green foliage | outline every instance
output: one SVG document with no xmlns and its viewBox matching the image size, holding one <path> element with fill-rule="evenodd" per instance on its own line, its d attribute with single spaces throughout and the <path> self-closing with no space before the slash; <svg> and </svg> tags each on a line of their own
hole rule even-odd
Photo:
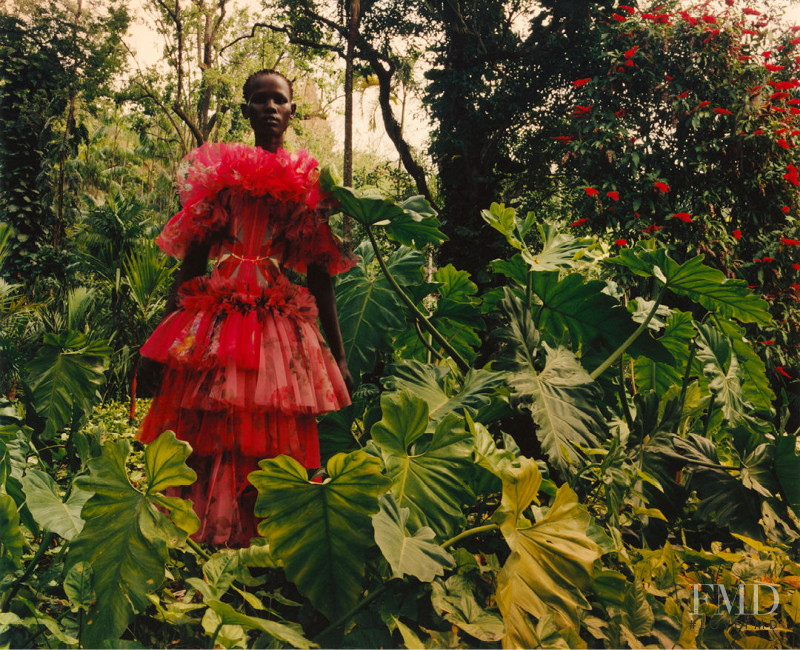
<svg viewBox="0 0 800 650">
<path fill-rule="evenodd" d="M 388 488 L 388 480 L 380 474 L 379 461 L 359 450 L 348 454 L 338 454 L 329 460 L 327 466 L 328 477 L 322 484 L 308 481 L 305 469 L 294 459 L 284 456 L 260 462 L 261 470 L 251 474 L 250 479 L 259 491 L 255 514 L 266 519 L 259 526 L 259 533 L 268 538 L 271 552 L 283 562 L 287 578 L 296 583 L 318 609 L 332 620 L 351 607 L 361 591 L 365 567 L 364 550 L 371 545 L 372 538 L 369 532 L 369 516 L 378 511 L 378 496 Z"/>
<path fill-rule="evenodd" d="M 37 355 L 28 365 L 28 381 L 32 394 L 33 405 L 37 413 L 46 419 L 45 436 L 52 437 L 56 431 L 68 425 L 73 420 L 73 413 L 86 415 L 98 398 L 98 391 L 104 380 L 103 373 L 107 367 L 110 351 L 107 345 L 100 341 L 89 341 L 80 333 L 69 331 L 59 335 L 46 334 Z"/>
<path fill-rule="evenodd" d="M 83 643 L 96 647 L 106 640 L 115 641 L 120 637 L 136 612 L 144 609 L 148 604 L 147 593 L 157 590 L 163 580 L 168 548 L 178 546 L 199 527 L 198 520 L 187 503 L 173 497 L 165 497 L 158 493 L 169 487 L 190 484 L 197 478 L 184 462 L 190 451 L 188 444 L 176 440 L 173 432 L 164 432 L 146 451 L 144 465 L 147 479 L 142 492 L 131 484 L 125 466 L 130 450 L 128 441 L 105 444 L 102 456 L 89 462 L 89 475 L 78 479 L 77 486 L 94 494 L 83 507 L 84 528 L 71 544 L 67 560 L 67 570 L 82 562 L 90 564 L 94 570 L 92 584 L 97 600 L 88 613 Z M 172 518 L 166 516 L 159 508 L 166 510 Z"/>
<path fill-rule="evenodd" d="M 472 440 L 461 419 L 452 413 L 442 416 L 432 433 L 428 435 L 429 409 L 427 403 L 406 390 L 392 393 L 385 393 L 381 399 L 382 419 L 373 426 L 371 431 L 372 439 L 379 448 L 388 476 L 392 483 L 391 489 L 399 508 L 408 508 L 410 512 L 408 522 L 416 526 L 430 526 L 439 537 L 451 534 L 456 527 L 464 525 L 463 504 L 473 497 L 466 482 L 471 464 Z"/>
<path fill-rule="evenodd" d="M 356 381 L 363 374 L 373 371 L 380 352 L 388 349 L 388 341 L 385 333 L 391 329 L 405 327 L 404 306 L 383 275 L 376 273 L 371 263 L 375 254 L 369 245 L 363 244 L 355 251 L 361 258 L 358 264 L 337 280 L 337 309 L 348 365 Z M 423 260 L 420 254 L 410 249 L 402 248 L 390 256 L 387 262 L 387 268 L 402 286 L 412 286 L 421 280 L 421 270 Z"/>
<path fill-rule="evenodd" d="M 435 543 L 433 530 L 426 526 L 419 527 L 412 535 L 408 529 L 409 508 L 399 508 L 392 495 L 382 495 L 379 500 L 380 510 L 372 519 L 375 535 L 375 540 L 392 569 L 394 576 L 400 578 L 406 575 L 411 575 L 423 582 L 432 582 L 436 576 L 442 576 L 445 568 L 451 568 L 455 565 L 452 556 Z"/>
<path fill-rule="evenodd" d="M 54 533 L 68 541 L 73 539 L 83 530 L 84 522 L 81 518 L 81 510 L 88 499 L 92 496 L 90 492 L 75 487 L 65 502 L 59 494 L 55 481 L 47 474 L 39 470 L 29 469 L 22 479 L 22 487 L 26 497 L 25 503 L 31 514 L 39 526 L 46 531 Z"/>
<path fill-rule="evenodd" d="M 506 634 L 503 639 L 503 648 L 539 646 L 539 640 L 528 616 L 540 619 L 551 613 L 558 629 L 571 626 L 575 628 L 579 610 L 588 608 L 588 603 L 580 591 L 591 583 L 594 562 L 601 554 L 599 546 L 587 533 L 590 519 L 588 513 L 578 502 L 577 496 L 566 485 L 560 488 L 551 507 L 533 523 L 521 518 L 535 496 L 542 478 L 531 460 L 523 459 L 520 468 L 509 472 L 504 478 L 503 502 L 497 517 L 504 535 L 512 552 L 498 577 L 497 601 L 506 623 Z"/>
<path fill-rule="evenodd" d="M 617 258 L 611 258 L 609 262 L 626 267 L 639 276 L 654 277 L 662 284 L 677 295 L 686 296 L 701 305 L 707 310 L 724 318 L 734 318 L 744 323 L 769 324 L 771 319 L 766 302 L 754 294 L 747 286 L 747 281 L 727 278 L 722 272 L 703 265 L 703 256 L 699 255 L 682 264 L 675 262 L 662 247 L 652 251 L 642 246 L 635 249 L 623 249 Z"/>
<path fill-rule="evenodd" d="M 575 355 L 565 348 L 551 348 L 543 344 L 546 359 L 542 370 L 538 369 L 539 333 L 533 326 L 530 313 L 514 295 L 509 292 L 501 304 L 509 319 L 509 327 L 501 333 L 509 350 L 501 365 L 512 373 L 509 382 L 515 398 L 530 409 L 543 450 L 558 470 L 567 473 L 585 456 L 581 448 L 599 446 L 606 435 L 605 419 L 598 407 L 603 392 L 580 364 Z"/>
</svg>

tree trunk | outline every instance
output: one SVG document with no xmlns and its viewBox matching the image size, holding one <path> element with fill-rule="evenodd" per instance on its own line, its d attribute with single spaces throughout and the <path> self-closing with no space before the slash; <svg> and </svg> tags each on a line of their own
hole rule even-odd
<svg viewBox="0 0 800 650">
<path fill-rule="evenodd" d="M 348 32 L 345 59 L 345 108 L 344 133 L 343 182 L 344 186 L 352 186 L 353 182 L 353 66 L 355 42 L 357 34 L 360 10 L 360 0 L 350 0 L 348 7 Z M 349 248 L 352 241 L 352 229 L 351 218 L 345 214 L 343 225 L 343 237 L 346 244 Z"/>
</svg>

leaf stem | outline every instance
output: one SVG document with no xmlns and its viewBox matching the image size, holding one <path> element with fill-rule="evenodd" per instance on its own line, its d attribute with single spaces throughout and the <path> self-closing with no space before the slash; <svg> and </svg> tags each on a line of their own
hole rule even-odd
<svg viewBox="0 0 800 650">
<path fill-rule="evenodd" d="M 442 544 L 442 548 L 446 548 L 454 545 L 462 540 L 482 533 L 491 531 L 499 528 L 499 524 L 488 524 L 469 529 L 460 533 Z"/>
<path fill-rule="evenodd" d="M 633 431 L 633 420 L 628 401 L 625 385 L 624 361 L 621 361 L 619 367 L 619 395 L 624 415 L 629 431 Z"/>
<path fill-rule="evenodd" d="M 18 592 L 22 585 L 31 575 L 35 568 L 46 552 L 49 545 L 55 537 L 55 534 L 49 532 L 44 535 L 41 543 L 34 556 L 24 572 L 12 585 L 10 589 L 5 593 L 0 607 L 0 611 L 7 612 L 11 602 Z"/>
<path fill-rule="evenodd" d="M 419 309 L 403 290 L 392 275 L 383 259 L 371 228 L 367 224 L 366 231 L 375 252 L 375 256 L 384 275 L 394 291 L 407 306 L 423 328 L 429 332 L 437 343 L 442 346 L 446 353 L 452 357 L 464 374 L 470 369 L 469 363 L 458 353 L 441 333 L 433 326 L 429 320 Z"/>
<path fill-rule="evenodd" d="M 644 321 L 640 325 L 607 359 L 590 374 L 592 379 L 596 379 L 617 360 L 636 339 L 646 330 L 649 323 L 655 315 L 666 292 L 667 287 L 666 283 L 662 288 L 651 309 Z"/>
<path fill-rule="evenodd" d="M 379 596 L 386 592 L 389 588 L 394 586 L 395 583 L 401 581 L 397 578 L 392 578 L 374 591 L 333 622 L 326 628 L 316 635 L 312 640 L 315 643 L 340 626 L 348 621 L 356 614 Z"/>
<path fill-rule="evenodd" d="M 186 542 L 189 547 L 206 560 L 209 560 L 211 556 L 194 541 L 191 538 L 187 537 Z"/>
</svg>

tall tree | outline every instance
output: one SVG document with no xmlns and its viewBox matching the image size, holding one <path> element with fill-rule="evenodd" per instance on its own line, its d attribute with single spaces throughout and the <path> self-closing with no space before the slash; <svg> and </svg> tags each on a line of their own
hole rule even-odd
<svg viewBox="0 0 800 650">
<path fill-rule="evenodd" d="M 54 2 L 31 7 L 29 13 L 16 15 L 0 11 L 0 32 L 4 36 L 0 46 L 0 204 L 0 220 L 11 224 L 15 231 L 11 254 L 4 271 L 13 276 L 34 276 L 62 274 L 70 253 L 62 249 L 64 232 L 74 215 L 66 165 L 88 133 L 83 123 L 93 101 L 102 94 L 110 94 L 109 82 L 122 67 L 123 55 L 118 35 L 126 30 L 129 19 L 124 8 L 113 8 L 104 14 L 89 14 L 79 3 L 66 10 Z"/>
</svg>

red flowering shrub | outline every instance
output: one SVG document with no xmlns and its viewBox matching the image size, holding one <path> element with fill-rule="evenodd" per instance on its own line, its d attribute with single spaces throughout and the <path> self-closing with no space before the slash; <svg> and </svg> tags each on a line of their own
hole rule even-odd
<svg viewBox="0 0 800 650">
<path fill-rule="evenodd" d="M 597 26 L 608 34 L 594 55 L 595 65 L 573 72 L 587 83 L 568 82 L 556 126 L 562 134 L 566 124 L 574 140 L 563 142 L 559 170 L 566 192 L 564 207 L 572 228 L 592 231 L 616 243 L 656 236 L 671 247 L 675 256 L 685 259 L 699 252 L 731 277 L 740 277 L 771 302 L 775 325 L 764 334 L 775 343 L 768 361 L 772 367 L 800 368 L 800 296 L 791 286 L 800 284 L 800 227 L 792 216 L 800 205 L 800 162 L 796 137 L 800 135 L 800 41 L 797 30 L 780 25 L 780 17 L 767 10 L 762 13 L 733 2 L 716 12 L 706 3 L 693 8 L 661 3 L 638 11 L 616 8 L 625 21 L 613 20 L 610 13 L 597 15 Z"/>
</svg>

